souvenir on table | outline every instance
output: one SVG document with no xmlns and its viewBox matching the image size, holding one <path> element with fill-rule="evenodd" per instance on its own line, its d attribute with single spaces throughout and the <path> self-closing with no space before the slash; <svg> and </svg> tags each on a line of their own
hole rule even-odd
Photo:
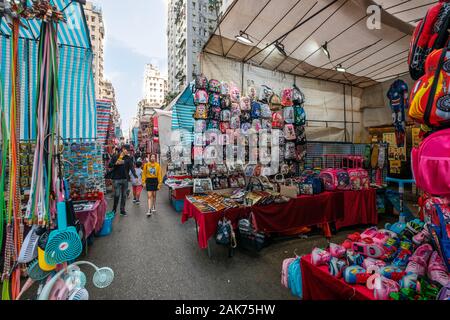
<svg viewBox="0 0 450 320">
<path fill-rule="evenodd" d="M 194 179 L 193 186 L 193 190 L 194 194 L 199 194 L 213 191 L 213 189 L 212 182 L 210 178 L 206 178 L 208 179 Z"/>
</svg>

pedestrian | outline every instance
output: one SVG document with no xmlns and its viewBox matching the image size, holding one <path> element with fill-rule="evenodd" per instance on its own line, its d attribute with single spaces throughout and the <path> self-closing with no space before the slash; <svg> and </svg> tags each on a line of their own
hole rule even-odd
<svg viewBox="0 0 450 320">
<path fill-rule="evenodd" d="M 143 184 L 145 184 L 148 195 L 148 209 L 147 216 L 150 217 L 156 213 L 156 198 L 157 192 L 160 188 L 162 183 L 162 174 L 160 166 L 156 161 L 156 154 L 151 154 L 149 160 L 149 162 L 145 164 L 143 169 L 142 180 Z"/>
<path fill-rule="evenodd" d="M 143 189 L 142 176 L 142 161 L 139 157 L 136 162 L 136 166 L 135 170 L 137 177 L 136 179 L 131 173 L 130 173 L 133 192 L 133 203 L 140 205 L 140 199 L 141 193 Z"/>
<path fill-rule="evenodd" d="M 117 208 L 119 204 L 119 198 L 120 200 L 120 214 L 123 216 L 128 216 L 125 209 L 126 205 L 127 195 L 130 178 L 130 172 L 136 178 L 138 177 L 135 171 L 132 158 L 129 155 L 129 151 L 130 149 L 128 145 L 123 145 L 120 154 L 115 154 L 112 158 L 109 167 L 113 169 L 111 174 L 113 182 L 114 188 L 114 204 L 113 211 L 117 213 Z"/>
</svg>

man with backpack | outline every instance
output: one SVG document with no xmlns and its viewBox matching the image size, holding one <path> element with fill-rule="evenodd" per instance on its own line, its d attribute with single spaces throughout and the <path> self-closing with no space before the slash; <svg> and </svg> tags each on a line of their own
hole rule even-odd
<svg viewBox="0 0 450 320">
<path fill-rule="evenodd" d="M 110 162 L 109 167 L 113 169 L 111 173 L 111 177 L 113 181 L 114 189 L 114 204 L 113 211 L 116 213 L 120 198 L 120 212 L 121 216 L 127 216 L 125 209 L 128 191 L 128 187 L 130 179 L 130 172 L 137 179 L 138 177 L 135 171 L 134 167 L 134 163 L 133 159 L 129 156 L 130 149 L 130 145 L 123 145 L 120 153 L 114 154 Z"/>
</svg>

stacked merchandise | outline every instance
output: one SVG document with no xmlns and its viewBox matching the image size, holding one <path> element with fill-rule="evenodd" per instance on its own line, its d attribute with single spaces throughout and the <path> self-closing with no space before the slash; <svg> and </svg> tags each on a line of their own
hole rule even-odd
<svg viewBox="0 0 450 320">
<path fill-rule="evenodd" d="M 204 213 L 209 213 L 221 211 L 239 207 L 240 205 L 231 199 L 218 194 L 213 193 L 205 196 L 187 196 L 187 199 L 200 211 Z"/>
<path fill-rule="evenodd" d="M 105 145 L 107 144 L 107 140 L 110 117 L 111 117 L 111 101 L 105 100 L 98 100 L 97 103 L 97 136 L 99 143 Z"/>
<path fill-rule="evenodd" d="M 64 146 L 64 158 L 68 160 L 65 163 L 65 168 L 66 178 L 70 184 L 71 195 L 72 199 L 84 199 L 93 193 L 101 192 L 105 195 L 106 189 L 104 176 L 105 172 L 102 154 L 103 146 L 97 143 L 91 142 L 81 142 L 79 143 L 66 143 Z"/>
</svg>

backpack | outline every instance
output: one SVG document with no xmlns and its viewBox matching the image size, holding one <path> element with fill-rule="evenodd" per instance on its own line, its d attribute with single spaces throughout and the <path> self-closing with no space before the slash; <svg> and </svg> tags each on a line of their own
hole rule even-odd
<svg viewBox="0 0 450 320">
<path fill-rule="evenodd" d="M 300 162 L 304 162 L 306 158 L 307 154 L 307 148 L 303 145 L 297 145 L 296 148 L 296 161 Z"/>
<path fill-rule="evenodd" d="M 251 123 L 247 122 L 242 122 L 241 120 L 241 130 L 242 134 L 247 134 L 250 129 L 251 129 L 252 125 Z"/>
<path fill-rule="evenodd" d="M 195 115 L 194 113 L 194 118 L 199 120 L 202 119 L 204 120 L 208 118 L 208 106 L 204 104 L 199 104 L 201 105 L 197 105 Z"/>
<path fill-rule="evenodd" d="M 197 133 L 201 133 L 205 132 L 206 128 L 206 121 L 204 120 L 196 120 L 194 123 L 194 132 Z"/>
<path fill-rule="evenodd" d="M 261 116 L 261 105 L 257 102 L 253 101 L 251 104 L 251 118 L 255 119 L 259 119 Z"/>
<path fill-rule="evenodd" d="M 222 90 L 221 83 L 217 80 L 211 79 L 209 82 L 208 88 L 209 92 L 214 93 L 220 94 Z"/>
<path fill-rule="evenodd" d="M 294 105 L 293 102 L 293 89 L 284 89 L 282 92 L 282 106 L 285 107 L 291 107 Z"/>
<path fill-rule="evenodd" d="M 230 128 L 233 129 L 239 129 L 241 124 L 240 119 L 240 117 L 238 116 L 231 116 L 230 123 Z"/>
<path fill-rule="evenodd" d="M 289 288 L 290 288 L 293 295 L 301 299 L 303 298 L 302 287 L 302 275 L 301 271 L 300 258 L 298 258 L 288 266 L 288 282 Z"/>
<path fill-rule="evenodd" d="M 280 146 L 285 145 L 285 139 L 283 130 L 277 129 L 273 129 L 272 132 L 271 138 L 271 142 L 273 146 Z M 280 153 L 282 153 L 281 151 Z"/>
<path fill-rule="evenodd" d="M 320 178 L 323 182 L 326 191 L 346 190 L 350 190 L 350 178 L 347 171 L 342 169 L 326 169 L 321 172 Z"/>
<path fill-rule="evenodd" d="M 250 122 L 251 120 L 251 113 L 249 112 L 242 112 L 240 116 L 241 118 L 241 122 Z"/>
<path fill-rule="evenodd" d="M 272 124 L 271 120 L 267 119 L 262 119 L 261 122 L 261 128 L 264 130 L 271 130 L 272 128 Z"/>
<path fill-rule="evenodd" d="M 269 104 L 270 98 L 274 93 L 272 89 L 265 85 L 263 85 L 260 87 L 259 98 L 258 100 L 262 103 L 267 104 Z"/>
<path fill-rule="evenodd" d="M 231 107 L 231 111 L 232 115 L 240 116 L 241 115 L 241 111 L 240 106 L 238 103 L 232 103 Z"/>
<path fill-rule="evenodd" d="M 195 78 L 195 87 L 196 91 L 202 90 L 206 90 L 208 85 L 208 81 L 206 77 L 202 74 Z"/>
<path fill-rule="evenodd" d="M 252 122 L 252 128 L 255 129 L 256 132 L 259 132 L 262 128 L 262 124 L 260 119 L 254 119 Z"/>
<path fill-rule="evenodd" d="M 231 119 L 231 114 L 230 110 L 224 109 L 226 110 L 222 110 L 221 113 L 220 121 L 225 122 L 229 122 Z"/>
<path fill-rule="evenodd" d="M 445 265 L 448 273 L 450 269 L 450 220 L 448 216 L 446 217 L 441 209 L 440 205 L 435 205 L 439 221 L 439 224 L 432 223 L 429 229 L 434 246 L 437 250 Z"/>
<path fill-rule="evenodd" d="M 291 263 L 292 263 L 297 259 L 293 258 L 289 258 L 291 259 L 285 259 L 282 264 L 281 277 L 281 283 L 284 287 L 288 289 L 289 288 L 288 279 L 288 269 Z"/>
<path fill-rule="evenodd" d="M 228 96 L 230 91 L 228 83 L 225 82 L 221 82 L 221 91 L 220 93 L 224 96 Z"/>
<path fill-rule="evenodd" d="M 367 170 L 360 168 L 352 168 L 347 170 L 350 180 L 351 189 L 355 191 L 364 190 L 368 190 L 370 187 L 370 182 L 369 175 L 367 171 Z"/>
<path fill-rule="evenodd" d="M 230 85 L 230 95 L 231 101 L 235 103 L 239 103 L 240 101 L 241 96 L 239 88 L 235 85 L 234 84 Z"/>
<path fill-rule="evenodd" d="M 246 97 L 242 97 L 240 100 L 240 105 L 241 111 L 250 111 L 251 109 L 251 102 L 250 98 Z"/>
<path fill-rule="evenodd" d="M 287 142 L 285 146 L 285 154 L 284 156 L 285 160 L 295 160 L 296 156 L 296 150 L 295 143 L 291 142 Z"/>
<path fill-rule="evenodd" d="M 253 101 L 256 101 L 257 97 L 257 93 L 255 88 L 253 86 L 249 86 L 251 87 L 248 87 L 247 92 L 248 97 Z"/>
<path fill-rule="evenodd" d="M 283 113 L 284 119 L 287 124 L 291 124 L 291 125 L 295 123 L 294 108 L 292 107 L 286 107 L 283 109 Z"/>
<path fill-rule="evenodd" d="M 272 117 L 272 128 L 281 129 L 285 126 L 284 125 L 283 111 L 275 111 L 277 112 L 273 112 Z"/>
<path fill-rule="evenodd" d="M 305 126 L 306 124 L 306 113 L 303 107 L 301 106 L 295 106 L 294 109 L 294 122 L 296 126 Z"/>
<path fill-rule="evenodd" d="M 392 111 L 394 123 L 393 123 L 395 130 L 397 146 L 399 147 L 403 147 L 405 142 L 406 124 L 406 119 L 405 110 L 408 104 L 408 86 L 403 80 L 397 80 L 392 83 L 386 97 L 389 99 L 390 105 Z"/>
<path fill-rule="evenodd" d="M 302 91 L 294 84 L 293 93 L 293 97 L 292 99 L 294 104 L 300 106 L 302 106 L 305 102 L 305 97 Z"/>
<path fill-rule="evenodd" d="M 303 146 L 307 144 L 306 132 L 305 127 L 301 126 L 297 126 L 296 129 L 296 143 L 299 145 Z"/>
<path fill-rule="evenodd" d="M 219 130 L 220 126 L 219 125 L 219 121 L 217 120 L 209 120 L 207 126 L 207 130 Z M 219 114 L 219 119 L 220 117 L 220 112 Z"/>
<path fill-rule="evenodd" d="M 311 170 L 306 170 L 308 171 L 304 171 L 300 178 L 299 188 L 300 192 L 300 194 L 305 195 L 314 195 L 322 193 L 322 182 L 318 174 Z"/>
<path fill-rule="evenodd" d="M 426 192 L 432 195 L 439 196 L 450 196 L 450 129 L 446 129 L 432 134 L 422 142 L 418 148 L 414 148 L 412 152 L 412 169 L 417 187 Z"/>
<path fill-rule="evenodd" d="M 272 115 L 272 110 L 271 112 L 270 108 L 268 104 L 260 104 L 261 110 L 261 118 L 267 119 L 271 119 Z"/>
<path fill-rule="evenodd" d="M 202 133 L 195 133 L 194 136 L 194 146 L 205 146 L 206 144 L 205 135 Z"/>
<path fill-rule="evenodd" d="M 219 124 L 220 129 L 223 134 L 226 134 L 229 129 L 230 131 L 230 123 L 228 122 L 220 122 L 220 126 Z"/>
<path fill-rule="evenodd" d="M 293 141 L 296 140 L 296 131 L 293 125 L 291 124 L 286 124 L 284 127 L 284 131 L 285 139 L 289 141 Z"/>
<path fill-rule="evenodd" d="M 440 2 L 429 9 L 424 19 L 420 21 L 416 27 L 411 40 L 408 61 L 409 69 L 411 77 L 415 80 L 417 80 L 423 76 L 425 72 L 425 67 L 424 65 L 428 55 L 435 49 L 440 49 L 444 47 L 449 35 L 448 33 L 450 13 L 450 5 L 441 0 Z"/>
<path fill-rule="evenodd" d="M 209 97 L 209 105 L 212 106 L 221 107 L 221 101 L 220 94 L 216 93 L 211 93 Z"/>
<path fill-rule="evenodd" d="M 269 104 L 270 108 L 272 111 L 276 111 L 280 109 L 281 107 L 281 100 L 279 96 L 275 94 L 273 94 L 270 98 Z"/>
<path fill-rule="evenodd" d="M 220 121 L 221 119 L 221 115 L 222 111 L 221 108 L 216 106 L 217 107 L 211 107 L 210 110 L 210 118 L 211 120 Z"/>
<path fill-rule="evenodd" d="M 411 93 L 409 116 L 420 123 L 425 124 L 430 127 L 439 127 L 450 124 L 450 97 L 447 93 L 448 87 L 448 83 L 450 83 L 450 60 L 447 56 L 448 48 L 434 51 L 427 57 L 425 65 L 425 75 L 417 81 Z"/>
<path fill-rule="evenodd" d="M 222 98 L 221 104 L 221 108 L 223 109 L 227 109 L 231 108 L 232 104 L 231 99 L 229 95 L 224 95 Z"/>
<path fill-rule="evenodd" d="M 209 97 L 207 91 L 203 89 L 200 89 L 196 91 L 194 95 L 194 102 L 196 105 L 203 104 L 208 104 Z"/>
</svg>

